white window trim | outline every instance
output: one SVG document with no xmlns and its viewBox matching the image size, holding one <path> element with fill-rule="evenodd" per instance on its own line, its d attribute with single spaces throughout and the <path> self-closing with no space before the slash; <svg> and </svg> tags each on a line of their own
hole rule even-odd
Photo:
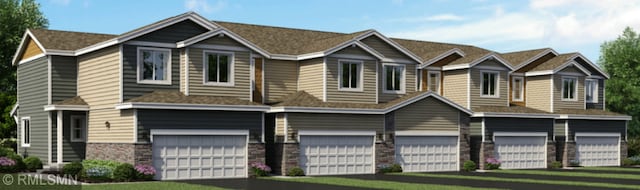
<svg viewBox="0 0 640 190">
<path fill-rule="evenodd" d="M 87 129 L 86 131 L 87 122 L 86 117 L 82 115 L 71 115 L 70 118 L 70 141 L 73 142 L 84 142 L 86 141 Z M 83 121 L 83 125 L 85 125 L 81 127 L 82 138 L 75 138 L 75 124 L 74 120 L 76 119 L 80 119 Z"/>
<path fill-rule="evenodd" d="M 384 63 L 382 64 L 383 68 L 383 79 L 382 77 L 383 83 L 383 93 L 388 94 L 405 94 L 406 92 L 406 65 L 402 64 L 386 63 Z M 386 78 L 387 76 L 386 71 L 386 67 L 384 66 L 401 67 L 402 67 L 402 74 L 400 84 L 400 90 L 387 90 Z"/>
<path fill-rule="evenodd" d="M 516 76 L 512 77 L 512 101 L 523 101 L 524 99 L 524 78 L 522 77 L 514 77 Z M 516 98 L 514 92 L 516 88 L 513 87 L 514 84 L 517 79 L 521 80 L 520 81 L 520 87 L 519 85 L 520 91 L 520 98 Z"/>
<path fill-rule="evenodd" d="M 30 147 L 31 136 L 32 132 L 31 127 L 32 129 L 31 122 L 31 118 L 29 117 L 22 117 L 20 120 L 20 127 L 21 135 L 20 133 L 21 143 L 21 147 Z M 29 143 L 25 143 L 25 136 L 26 138 L 25 131 L 25 124 L 24 120 L 28 120 L 30 125 L 29 126 Z"/>
<path fill-rule="evenodd" d="M 136 72 L 137 78 L 137 83 L 140 84 L 146 84 L 167 85 L 171 85 L 172 81 L 172 49 L 162 48 L 161 48 L 139 47 L 137 49 L 137 74 Z M 143 55 L 141 53 L 143 50 L 158 51 L 168 52 L 168 59 L 166 68 L 167 70 L 167 75 L 164 80 L 143 80 L 141 76 L 142 74 L 142 64 L 143 64 L 141 56 Z"/>
<path fill-rule="evenodd" d="M 364 65 L 362 60 L 338 59 L 338 90 L 341 91 L 362 92 L 363 90 L 363 84 L 364 75 L 363 77 L 364 71 Z M 359 73 L 358 80 L 358 87 L 356 88 L 348 88 L 342 87 L 342 66 L 343 62 L 347 62 L 354 63 L 358 64 Z"/>
<path fill-rule="evenodd" d="M 440 94 L 442 86 L 441 83 L 441 72 L 439 71 L 428 71 L 427 74 L 427 82 L 426 87 L 427 85 L 427 90 L 431 90 L 429 88 L 431 83 L 431 79 L 430 75 L 433 74 L 437 74 L 437 89 L 434 91 L 433 89 L 432 91 L 437 94 Z"/>
<path fill-rule="evenodd" d="M 578 101 L 578 93 L 577 95 L 578 89 L 577 91 L 579 85 L 578 78 L 576 77 L 562 77 L 561 80 L 561 100 L 564 101 Z M 565 88 L 564 87 L 564 81 L 566 80 L 574 80 L 575 82 L 573 91 L 574 95 L 572 99 L 568 98 L 565 98 L 564 95 Z"/>
<path fill-rule="evenodd" d="M 500 98 L 500 72 L 498 71 L 480 71 L 480 87 L 479 91 L 480 93 L 480 97 L 489 98 Z M 484 73 L 487 73 L 496 74 L 495 87 L 495 91 L 494 95 L 484 95 L 482 91 L 484 86 Z"/>
<path fill-rule="evenodd" d="M 585 82 L 585 88 L 584 86 L 585 92 L 585 102 L 588 103 L 598 103 L 598 98 L 599 98 L 598 94 L 599 84 L 599 80 L 597 79 L 586 79 Z M 591 101 L 589 101 L 586 99 L 587 89 L 587 85 L 586 85 L 588 81 L 592 81 L 595 84 L 593 89 L 593 96 Z"/>
<path fill-rule="evenodd" d="M 203 50 L 203 55 L 203 85 L 214 86 L 234 86 L 234 82 L 235 62 L 235 56 L 234 52 L 224 51 Z M 226 82 L 216 82 L 208 81 L 208 63 L 207 65 L 208 58 L 207 54 L 212 54 L 210 53 L 217 54 L 224 54 L 230 56 L 229 71 L 228 76 L 230 81 Z"/>
</svg>

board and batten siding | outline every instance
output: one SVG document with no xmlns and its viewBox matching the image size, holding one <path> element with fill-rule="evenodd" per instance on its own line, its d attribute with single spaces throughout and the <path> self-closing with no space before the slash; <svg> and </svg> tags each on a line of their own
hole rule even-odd
<svg viewBox="0 0 640 190">
<path fill-rule="evenodd" d="M 404 95 L 404 94 L 384 93 L 385 84 L 384 71 L 383 63 L 379 63 L 378 69 L 378 73 L 379 83 L 378 81 L 379 102 L 388 102 L 400 97 Z M 412 93 L 416 91 L 416 64 L 402 64 L 406 66 L 405 67 L 405 75 L 403 76 L 405 87 L 405 93 Z"/>
<path fill-rule="evenodd" d="M 612 120 L 569 120 L 569 134 L 568 141 L 575 141 L 575 133 L 578 132 L 603 133 L 620 133 L 621 139 L 625 139 L 626 131 L 626 121 Z"/>
<path fill-rule="evenodd" d="M 294 141 L 297 139 L 291 139 L 292 134 L 297 134 L 297 130 L 313 130 L 334 131 L 339 132 L 340 130 L 359 131 L 357 130 L 366 131 L 374 131 L 378 134 L 383 132 L 385 122 L 384 115 L 372 115 L 350 114 L 328 114 L 320 113 L 316 114 L 308 113 L 287 113 L 288 134 L 287 137 L 289 141 Z"/>
<path fill-rule="evenodd" d="M 138 142 L 149 142 L 150 132 L 151 129 L 204 129 L 249 130 L 250 134 L 250 140 L 255 141 L 261 140 L 262 132 L 262 112 L 256 112 L 224 111 L 181 110 L 152 110 L 143 109 L 137 110 L 138 122 Z"/>
<path fill-rule="evenodd" d="M 17 102 L 20 106 L 18 110 L 19 123 L 16 123 L 18 140 L 17 145 L 19 154 L 26 154 L 39 157 L 44 163 L 48 163 L 48 142 L 47 138 L 48 128 L 48 112 L 44 111 L 44 106 L 48 104 L 48 57 L 46 56 L 18 65 L 17 71 Z M 21 132 L 22 117 L 30 117 L 31 132 L 30 139 L 31 137 L 30 147 L 21 147 L 22 141 L 22 130 Z"/>
<path fill-rule="evenodd" d="M 477 65 L 480 66 L 487 66 L 504 68 L 506 70 L 492 70 L 480 68 L 471 68 L 471 74 L 470 72 L 471 80 L 470 92 L 471 100 L 471 107 L 484 106 L 508 106 L 509 101 L 508 82 L 508 69 L 503 65 L 494 61 L 485 61 Z M 481 72 L 485 71 L 492 72 L 499 72 L 498 89 L 498 97 L 481 97 L 481 87 L 482 83 Z"/>
<path fill-rule="evenodd" d="M 564 76 L 567 77 L 573 77 L 577 78 L 577 92 L 575 95 L 577 96 L 577 100 L 567 101 L 562 100 L 562 81 L 563 75 L 557 74 L 553 75 L 554 79 L 554 105 L 553 107 L 555 112 L 562 109 L 585 109 L 584 92 L 584 82 L 585 76 Z"/>
<path fill-rule="evenodd" d="M 314 59 L 306 60 L 300 62 L 298 87 L 298 90 L 306 92 L 321 100 L 323 99 L 323 92 L 324 94 L 323 85 L 323 78 L 324 62 L 324 58 L 318 58 Z"/>
<path fill-rule="evenodd" d="M 399 131 L 408 130 L 420 130 L 443 131 L 457 131 L 459 127 L 459 110 L 456 109 L 442 102 L 431 97 L 429 97 L 399 109 L 395 111 L 395 129 Z"/>
<path fill-rule="evenodd" d="M 485 118 L 485 139 L 493 139 L 494 132 L 546 132 L 549 140 L 553 140 L 554 124 L 554 119 L 523 118 L 496 118 L 492 117 L 490 118 Z"/>
<path fill-rule="evenodd" d="M 148 84 L 138 83 L 138 48 L 143 46 L 123 45 L 123 62 L 122 60 L 123 68 L 123 98 L 124 102 L 130 99 L 141 96 L 145 94 L 150 93 L 156 90 L 178 90 L 180 83 L 180 51 L 177 49 L 171 49 L 171 85 L 159 84 Z M 118 70 L 120 68 L 114 68 Z"/>
<path fill-rule="evenodd" d="M 175 43 L 179 41 L 185 40 L 208 31 L 207 29 L 190 20 L 186 20 L 181 22 L 180 22 L 152 32 L 136 38 L 132 40 L 135 41 L 158 42 L 165 43 Z"/>
<path fill-rule="evenodd" d="M 462 69 L 456 70 L 446 71 L 442 72 L 443 76 L 443 81 L 442 85 L 443 91 L 443 96 L 456 103 L 464 107 L 469 107 L 468 102 L 468 87 L 467 89 L 468 81 L 468 69 Z"/>
<path fill-rule="evenodd" d="M 198 95 L 217 96 L 234 97 L 245 100 L 250 100 L 250 85 L 251 81 L 250 72 L 250 52 L 246 51 L 229 51 L 209 49 L 189 48 L 189 95 Z M 204 84 L 205 83 L 204 74 L 205 74 L 204 67 L 204 51 L 216 51 L 233 53 L 234 68 L 233 71 L 233 86 L 224 86 Z"/>
<path fill-rule="evenodd" d="M 551 75 L 545 75 L 541 76 L 534 76 L 526 77 L 527 82 L 525 88 L 526 106 L 532 108 L 545 111 L 551 112 L 551 87 L 552 83 Z"/>
<path fill-rule="evenodd" d="M 90 110 L 88 120 L 88 137 L 87 142 L 129 143 L 133 141 L 133 111 L 129 110 L 118 110 L 114 107 L 120 100 L 120 81 L 119 77 L 120 71 L 120 61 L 119 46 L 112 46 L 87 54 L 78 57 L 78 95 L 82 97 L 89 106 Z M 106 122 L 109 122 L 110 127 L 106 127 Z"/>
<path fill-rule="evenodd" d="M 51 56 L 51 83 L 52 81 L 51 87 L 52 103 L 72 98 L 77 95 L 77 62 L 76 57 L 58 56 Z"/>
<path fill-rule="evenodd" d="M 376 36 L 371 36 L 361 40 L 360 41 L 368 46 L 381 54 L 386 58 L 399 59 L 411 60 L 411 58 L 406 55 L 389 44 Z"/>
<path fill-rule="evenodd" d="M 369 103 L 376 104 L 376 65 L 377 61 L 369 60 L 362 60 L 346 59 L 331 57 L 326 58 L 327 77 L 326 82 L 327 86 L 326 93 L 327 102 L 357 103 Z M 357 85 L 362 85 L 362 91 L 345 91 L 339 90 L 339 79 L 340 75 L 339 71 L 340 67 L 339 60 L 362 61 L 362 83 Z"/>
<path fill-rule="evenodd" d="M 264 79 L 265 103 L 271 103 L 281 101 L 282 98 L 290 94 L 295 93 L 298 89 L 298 62 L 293 61 L 266 59 L 263 67 Z"/>
</svg>

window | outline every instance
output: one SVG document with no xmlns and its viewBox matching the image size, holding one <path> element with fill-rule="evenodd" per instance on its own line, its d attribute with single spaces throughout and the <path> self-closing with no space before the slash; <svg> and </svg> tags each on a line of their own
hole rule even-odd
<svg viewBox="0 0 640 190">
<path fill-rule="evenodd" d="M 339 70 L 340 75 L 339 80 L 339 89 L 349 91 L 349 90 L 356 91 L 362 91 L 362 86 L 361 81 L 362 83 L 362 62 L 356 61 L 339 61 Z"/>
<path fill-rule="evenodd" d="M 384 64 L 383 67 L 384 77 L 383 75 L 384 81 L 384 92 L 389 93 L 403 93 L 405 92 L 404 87 L 404 72 L 405 66 L 403 65 L 394 65 L 388 64 L 390 65 Z"/>
<path fill-rule="evenodd" d="M 428 90 L 430 90 L 434 92 L 439 94 L 440 90 L 440 74 L 439 72 L 435 72 L 432 71 L 428 72 Z"/>
<path fill-rule="evenodd" d="M 169 49 L 151 48 L 138 48 L 138 83 L 157 84 L 171 84 L 171 66 L 170 61 L 171 57 L 171 53 Z"/>
<path fill-rule="evenodd" d="M 70 126 L 71 130 L 71 141 L 74 142 L 81 142 L 85 141 L 86 129 L 86 121 L 85 116 L 81 116 L 75 115 L 76 116 L 71 116 Z"/>
<path fill-rule="evenodd" d="M 598 101 L 598 80 L 596 79 L 587 79 L 585 82 L 585 94 L 586 102 L 591 103 L 597 103 Z"/>
<path fill-rule="evenodd" d="M 481 71 L 481 97 L 499 97 L 498 88 L 498 81 L 499 79 L 498 72 Z"/>
<path fill-rule="evenodd" d="M 512 80 L 512 100 L 515 101 L 522 101 L 523 99 L 523 95 L 524 91 L 523 86 L 523 78 L 521 77 L 513 77 Z"/>
<path fill-rule="evenodd" d="M 577 79 L 575 78 L 562 78 L 562 100 L 565 101 L 576 101 L 577 99 L 577 94 L 576 96 L 577 88 Z"/>
<path fill-rule="evenodd" d="M 205 59 L 204 62 L 204 84 L 213 85 L 233 86 L 233 73 L 234 57 L 233 53 L 229 52 L 223 52 L 205 51 L 204 54 Z"/>
<path fill-rule="evenodd" d="M 30 147 L 31 134 L 30 117 L 23 117 L 21 120 L 21 132 L 22 142 L 21 146 L 24 147 Z"/>
</svg>

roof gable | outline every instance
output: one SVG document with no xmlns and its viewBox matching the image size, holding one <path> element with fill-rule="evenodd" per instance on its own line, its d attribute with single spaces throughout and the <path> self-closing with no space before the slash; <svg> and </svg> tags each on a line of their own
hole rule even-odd
<svg viewBox="0 0 640 190">
<path fill-rule="evenodd" d="M 502 66 L 506 67 L 509 71 L 513 71 L 513 66 L 507 61 L 497 54 L 497 53 L 492 52 L 487 54 L 468 63 L 450 64 L 443 66 L 442 70 L 449 70 L 466 69 L 471 68 L 477 66 L 482 63 L 483 63 L 488 60 L 494 60 L 501 64 Z"/>
<path fill-rule="evenodd" d="M 550 53 L 551 53 L 555 55 L 559 54 L 552 49 L 548 48 L 543 48 L 541 49 L 527 50 L 523 51 L 513 52 L 501 54 L 503 58 L 511 63 L 514 68 L 514 70 L 517 70 L 537 60 Z"/>
<path fill-rule="evenodd" d="M 135 41 L 144 41 L 162 43 L 175 43 L 195 36 L 209 31 L 210 30 L 200 25 L 189 19 L 187 19 L 148 33 L 135 38 L 130 40 Z"/>
<path fill-rule="evenodd" d="M 357 40 L 365 44 L 373 49 L 378 52 L 386 58 L 390 59 L 399 60 L 403 59 L 408 60 L 412 60 L 418 63 L 424 62 L 417 56 L 397 43 L 377 32 L 374 31 L 370 34 L 359 37 Z"/>
</svg>

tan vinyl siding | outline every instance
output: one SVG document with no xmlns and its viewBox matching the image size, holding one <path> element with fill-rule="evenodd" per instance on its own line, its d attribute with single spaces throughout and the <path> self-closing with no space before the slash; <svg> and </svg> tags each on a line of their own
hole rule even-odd
<svg viewBox="0 0 640 190">
<path fill-rule="evenodd" d="M 89 105 L 91 109 L 88 118 L 88 142 L 132 142 L 134 133 L 133 128 L 133 112 L 130 110 L 120 110 L 114 109 L 114 105 L 119 102 L 119 87 L 120 81 L 118 77 L 120 69 L 119 70 L 120 56 L 118 46 L 113 46 L 89 54 L 83 55 L 78 58 L 79 65 L 78 72 L 78 95 L 82 97 Z M 109 122 L 110 127 L 106 127 L 106 122 Z"/>
<path fill-rule="evenodd" d="M 275 132 L 276 136 L 283 136 L 285 133 L 285 113 L 278 113 L 276 116 L 276 123 Z"/>
<path fill-rule="evenodd" d="M 471 94 L 471 107 L 484 106 L 508 106 L 509 97 L 508 86 L 508 70 L 489 70 L 477 68 L 471 68 L 471 88 L 470 86 Z M 499 72 L 498 93 L 498 97 L 481 97 L 481 71 Z M 486 61 L 479 65 L 486 66 L 498 66 L 505 67 L 498 63 L 491 61 Z"/>
<path fill-rule="evenodd" d="M 197 43 L 200 44 L 215 45 L 228 46 L 241 47 L 245 47 L 245 46 L 230 38 L 225 36 L 223 37 L 217 36 L 201 41 L 203 42 Z"/>
<path fill-rule="evenodd" d="M 567 67 L 559 71 L 559 73 L 574 73 L 585 74 L 582 71 L 575 67 L 571 66 L 570 66 L 568 67 Z"/>
<path fill-rule="evenodd" d="M 298 90 L 298 62 L 294 61 L 276 60 L 268 59 L 270 60 L 265 60 L 263 71 L 264 73 L 265 98 L 266 102 L 274 102 L 279 101 L 285 96 L 293 93 Z"/>
<path fill-rule="evenodd" d="M 468 99 L 467 100 L 468 92 L 467 86 L 468 78 L 468 69 L 462 69 L 458 70 L 447 71 L 443 72 L 443 82 L 442 86 L 443 90 L 443 96 L 449 99 L 462 106 L 467 107 Z"/>
<path fill-rule="evenodd" d="M 353 47 L 349 46 L 351 47 L 347 47 L 335 52 L 334 54 L 349 55 L 356 55 L 369 56 L 373 59 L 375 59 L 375 57 L 369 53 L 359 47 Z"/>
<path fill-rule="evenodd" d="M 554 111 L 562 109 L 585 109 L 584 96 L 584 82 L 585 76 L 565 76 L 568 77 L 573 77 L 577 78 L 577 94 L 576 92 L 577 101 L 562 101 L 562 80 L 563 76 L 558 74 L 553 75 L 554 79 Z"/>
<path fill-rule="evenodd" d="M 387 58 L 402 59 L 410 60 L 411 58 L 407 56 L 403 53 L 376 36 L 371 36 L 361 40 L 361 42 L 365 43 L 366 45 L 375 50 Z"/>
<path fill-rule="evenodd" d="M 291 141 L 296 139 L 290 139 L 293 133 L 297 133 L 298 130 L 315 130 L 332 131 L 349 130 L 376 131 L 376 133 L 382 133 L 384 126 L 384 115 L 369 115 L 347 114 L 318 114 L 296 113 L 287 113 L 288 134 L 287 137 Z"/>
<path fill-rule="evenodd" d="M 329 57 L 328 56 L 326 65 L 327 69 L 327 83 L 327 102 L 335 102 L 358 103 L 376 103 L 376 61 L 370 60 L 362 60 L 362 64 L 363 70 L 361 79 L 364 80 L 358 85 L 362 84 L 362 91 L 345 91 L 339 90 L 339 75 L 340 77 L 339 68 L 339 61 L 344 59 Z M 351 61 L 357 61 L 356 59 Z"/>
<path fill-rule="evenodd" d="M 298 90 L 305 91 L 319 99 L 323 100 L 323 72 L 324 58 L 315 58 L 317 59 L 305 60 L 300 62 L 298 87 Z"/>
<path fill-rule="evenodd" d="M 566 136 L 565 129 L 565 124 L 566 120 L 555 120 L 554 123 L 554 135 L 557 136 Z"/>
<path fill-rule="evenodd" d="M 472 119 L 469 124 L 470 130 L 469 132 L 471 136 L 482 136 L 482 118 L 472 118 Z"/>
<path fill-rule="evenodd" d="M 32 57 L 43 53 L 43 51 L 39 48 L 35 42 L 35 41 L 30 38 L 28 38 L 26 45 L 27 43 L 27 45 L 24 51 L 20 60 L 24 60 Z"/>
<path fill-rule="evenodd" d="M 550 96 L 551 92 L 550 93 L 551 85 L 551 75 L 543 75 L 545 76 L 540 76 L 526 77 L 525 96 L 526 106 L 528 107 L 545 111 L 552 111 L 551 108 Z"/>
<path fill-rule="evenodd" d="M 431 97 L 427 98 L 406 106 L 400 109 L 395 112 L 395 129 L 399 131 L 406 130 L 422 130 L 445 131 L 457 131 L 459 122 L 458 118 L 459 114 L 458 110 L 442 102 Z"/>
<path fill-rule="evenodd" d="M 184 49 L 180 49 L 180 87 L 180 91 L 184 93 L 186 92 L 186 65 L 187 57 L 186 52 L 186 48 L 182 48 Z"/>
<path fill-rule="evenodd" d="M 387 102 L 402 96 L 405 94 L 401 94 L 385 93 L 384 90 L 384 83 L 385 81 L 383 71 L 384 73 L 384 69 L 383 64 L 380 63 L 378 67 L 378 74 L 379 82 L 378 84 L 379 88 L 378 93 L 379 91 L 379 102 Z M 404 64 L 405 66 L 406 73 L 404 77 L 405 85 L 405 92 L 407 93 L 411 93 L 416 91 L 416 84 L 417 86 L 416 79 L 416 65 L 414 64 Z"/>
<path fill-rule="evenodd" d="M 233 51 L 234 67 L 233 74 L 234 82 L 234 86 L 220 86 L 204 84 L 204 51 L 221 51 L 219 50 L 214 50 L 195 48 L 189 48 L 189 94 L 192 95 L 226 96 L 231 97 L 236 97 L 245 100 L 250 100 L 250 52 Z"/>
</svg>

